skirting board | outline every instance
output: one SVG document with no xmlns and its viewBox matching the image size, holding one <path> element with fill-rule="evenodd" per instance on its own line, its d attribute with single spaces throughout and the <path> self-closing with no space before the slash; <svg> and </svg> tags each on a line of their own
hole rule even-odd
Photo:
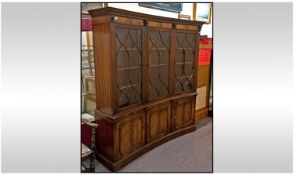
<svg viewBox="0 0 294 175">
<path fill-rule="evenodd" d="M 198 121 L 203 118 L 208 117 L 208 108 L 205 107 L 205 108 L 200 109 L 195 111 L 195 120 Z"/>
</svg>

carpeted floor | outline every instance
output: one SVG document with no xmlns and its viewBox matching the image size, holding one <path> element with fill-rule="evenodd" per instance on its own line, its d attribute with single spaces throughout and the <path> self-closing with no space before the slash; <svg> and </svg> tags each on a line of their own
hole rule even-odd
<svg viewBox="0 0 294 175">
<path fill-rule="evenodd" d="M 121 169 L 119 172 L 212 172 L 212 120 L 209 116 L 197 123 L 197 129 L 195 132 L 187 134 L 163 144 L 144 154 L 133 161 Z M 96 161 L 96 172 L 112 172 L 109 170 L 100 163 Z"/>
</svg>

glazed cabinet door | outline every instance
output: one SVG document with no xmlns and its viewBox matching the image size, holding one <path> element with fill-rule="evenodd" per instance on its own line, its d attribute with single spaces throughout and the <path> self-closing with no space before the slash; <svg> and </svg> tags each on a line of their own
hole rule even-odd
<svg viewBox="0 0 294 175">
<path fill-rule="evenodd" d="M 170 32 L 169 30 L 149 29 L 147 33 L 148 37 L 147 36 L 148 45 L 148 49 L 147 53 L 148 57 L 147 62 L 147 67 L 148 77 L 147 84 L 148 88 L 147 92 L 148 100 L 151 101 L 158 98 L 162 98 L 168 96 L 170 91 L 169 84 L 169 72 L 170 50 Z"/>
<path fill-rule="evenodd" d="M 186 127 L 195 123 L 194 113 L 195 97 L 187 97 L 189 98 L 185 98 L 173 101 L 172 115 L 173 119 L 173 129 L 176 130 Z"/>
<path fill-rule="evenodd" d="M 174 63 L 175 74 L 174 72 L 175 92 L 175 94 L 180 94 L 185 92 L 194 91 L 196 90 L 195 84 L 195 77 L 196 69 L 195 71 L 196 63 L 196 47 L 197 35 L 195 32 L 181 31 L 180 30 L 176 32 L 175 40 L 176 44 L 175 58 Z"/>
<path fill-rule="evenodd" d="M 166 104 L 161 104 L 153 106 L 147 109 L 147 142 L 151 142 L 168 134 L 170 125 L 170 103 L 164 103 Z"/>
<path fill-rule="evenodd" d="M 142 43 L 143 33 L 142 28 L 138 27 L 122 26 L 118 25 L 115 29 L 115 57 L 116 64 L 117 73 L 116 71 L 117 79 L 117 95 L 117 100 L 116 104 L 118 108 L 120 108 L 128 106 L 142 102 L 142 76 L 143 48 Z"/>
<path fill-rule="evenodd" d="M 131 153 L 145 144 L 145 111 L 143 110 L 139 110 L 126 115 L 127 116 L 121 116 L 126 119 L 119 122 L 117 126 L 117 140 L 118 154 L 118 158 L 122 158 L 127 155 Z"/>
</svg>

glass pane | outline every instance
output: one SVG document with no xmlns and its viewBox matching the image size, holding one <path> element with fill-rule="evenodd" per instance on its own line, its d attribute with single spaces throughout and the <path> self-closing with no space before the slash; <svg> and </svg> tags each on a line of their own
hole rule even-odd
<svg viewBox="0 0 294 175">
<path fill-rule="evenodd" d="M 118 107 L 123 107 L 140 102 L 142 98 L 141 91 L 141 74 L 142 68 L 141 70 L 142 54 L 142 44 L 141 39 L 142 37 L 141 30 L 137 29 L 117 28 L 116 39 L 116 49 L 118 76 L 118 85 L 117 89 L 118 97 Z"/>
<path fill-rule="evenodd" d="M 177 93 L 179 93 L 187 91 L 194 89 L 194 84 L 195 58 L 196 40 L 195 36 L 197 36 L 193 33 L 190 33 L 178 32 L 176 38 L 177 48 L 176 52 L 175 67 L 175 80 L 176 84 L 175 91 Z"/>
<path fill-rule="evenodd" d="M 148 96 L 149 100 L 152 100 L 156 98 L 166 96 L 169 94 L 168 79 L 169 64 L 170 52 L 170 34 L 169 32 L 159 31 L 149 31 L 148 37 L 149 55 L 148 61 L 149 61 L 148 69 L 149 73 L 148 86 L 149 92 L 148 90 L 149 94 Z"/>
</svg>

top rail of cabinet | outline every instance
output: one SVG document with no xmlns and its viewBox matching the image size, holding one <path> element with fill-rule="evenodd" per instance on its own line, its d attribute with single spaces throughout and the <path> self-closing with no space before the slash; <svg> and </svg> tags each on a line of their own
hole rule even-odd
<svg viewBox="0 0 294 175">
<path fill-rule="evenodd" d="M 142 13 L 134 12 L 126 10 L 110 7 L 106 7 L 104 8 L 94 9 L 89 11 L 89 14 L 93 17 L 101 16 L 105 16 L 109 15 L 112 16 L 118 16 L 132 18 L 134 19 L 149 20 L 161 22 L 168 22 L 176 24 L 181 24 L 198 26 L 201 28 L 204 23 L 204 22 L 195 21 L 178 19 L 174 18 L 163 17 L 161 16 L 156 16 Z"/>
</svg>

